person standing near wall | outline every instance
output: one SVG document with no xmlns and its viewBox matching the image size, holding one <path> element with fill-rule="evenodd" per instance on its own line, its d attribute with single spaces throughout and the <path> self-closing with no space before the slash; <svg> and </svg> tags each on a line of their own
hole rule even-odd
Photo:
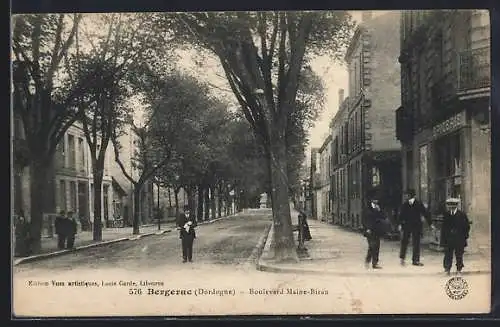
<svg viewBox="0 0 500 327">
<path fill-rule="evenodd" d="M 443 263 L 444 269 L 447 274 L 450 274 L 451 267 L 453 262 L 453 255 L 455 255 L 457 272 L 460 273 L 464 266 L 463 257 L 468 238 L 469 238 L 470 226 L 470 222 L 466 214 L 458 208 L 460 200 L 456 198 L 450 198 L 446 200 L 446 210 L 443 216 L 443 222 L 441 230 L 441 244 L 444 248 L 444 256 Z"/>
</svg>

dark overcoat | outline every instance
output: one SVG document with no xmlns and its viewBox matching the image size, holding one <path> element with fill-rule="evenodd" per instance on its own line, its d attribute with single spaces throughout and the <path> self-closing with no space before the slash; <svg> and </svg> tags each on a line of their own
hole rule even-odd
<svg viewBox="0 0 500 327">
<path fill-rule="evenodd" d="M 454 215 L 448 211 L 443 214 L 443 221 L 441 229 L 441 246 L 448 247 L 448 246 L 455 247 L 467 247 L 467 239 L 469 238 L 470 226 L 470 222 L 466 214 L 462 210 L 458 210 Z"/>
<path fill-rule="evenodd" d="M 367 237 L 367 230 L 371 230 L 375 235 L 380 236 L 384 235 L 390 231 L 390 224 L 389 220 L 385 217 L 383 212 L 381 210 L 377 210 L 372 207 L 369 204 L 364 211 L 362 224 L 363 222 L 364 233 Z"/>
<path fill-rule="evenodd" d="M 422 215 L 430 226 L 432 222 L 430 214 L 421 201 L 415 200 L 412 205 L 407 201 L 404 202 L 401 207 L 399 213 L 399 223 L 405 231 L 418 231 L 422 232 L 423 225 L 421 219 Z"/>
</svg>

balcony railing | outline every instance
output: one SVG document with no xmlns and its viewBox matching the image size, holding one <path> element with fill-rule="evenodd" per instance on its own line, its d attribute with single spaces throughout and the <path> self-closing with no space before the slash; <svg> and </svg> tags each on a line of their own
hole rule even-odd
<svg viewBox="0 0 500 327">
<path fill-rule="evenodd" d="M 480 48 L 459 52 L 459 63 L 458 86 L 458 91 L 460 92 L 477 89 L 486 88 L 490 86 L 490 47 L 484 47 Z"/>
</svg>

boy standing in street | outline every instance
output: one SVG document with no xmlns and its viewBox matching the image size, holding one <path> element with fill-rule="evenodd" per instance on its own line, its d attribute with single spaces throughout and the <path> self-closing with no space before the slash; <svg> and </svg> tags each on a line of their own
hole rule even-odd
<svg viewBox="0 0 500 327">
<path fill-rule="evenodd" d="M 443 216 L 443 222 L 441 230 L 441 244 L 444 248 L 444 256 L 443 265 L 446 273 L 450 274 L 451 267 L 453 262 L 453 255 L 455 255 L 457 272 L 460 273 L 464 267 L 463 258 L 464 252 L 467 245 L 467 240 L 469 236 L 470 226 L 470 222 L 466 214 L 458 208 L 460 200 L 456 198 L 450 198 L 446 200 L 446 210 Z"/>
</svg>

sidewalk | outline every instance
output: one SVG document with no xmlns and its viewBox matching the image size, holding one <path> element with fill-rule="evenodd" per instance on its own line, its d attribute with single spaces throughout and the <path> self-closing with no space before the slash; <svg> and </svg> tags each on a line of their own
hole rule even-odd
<svg viewBox="0 0 500 327">
<path fill-rule="evenodd" d="M 273 235 L 273 227 L 270 231 L 260 259 L 257 265 L 257 269 L 264 271 L 279 272 L 328 274 L 352 276 L 368 274 L 382 276 L 388 276 L 443 275 L 442 267 L 443 253 L 427 249 L 424 245 L 421 251 L 421 260 L 425 266 L 419 267 L 411 265 L 411 243 L 408 250 L 406 267 L 401 266 L 399 258 L 399 241 L 381 240 L 380 257 L 380 265 L 384 268 L 379 270 L 366 269 L 364 265 L 364 259 L 367 249 L 366 239 L 358 232 L 349 231 L 341 227 L 310 219 L 308 222 L 313 240 L 305 242 L 308 256 L 300 259 L 299 263 L 279 263 L 273 260 L 270 246 Z M 476 251 L 470 252 L 466 250 L 464 261 L 465 265 L 463 274 L 491 272 L 491 267 L 489 253 L 483 253 Z M 292 224 L 297 224 L 298 214 L 297 210 L 291 209 L 292 219 Z M 293 237 L 298 237 L 296 232 Z"/>
</svg>

